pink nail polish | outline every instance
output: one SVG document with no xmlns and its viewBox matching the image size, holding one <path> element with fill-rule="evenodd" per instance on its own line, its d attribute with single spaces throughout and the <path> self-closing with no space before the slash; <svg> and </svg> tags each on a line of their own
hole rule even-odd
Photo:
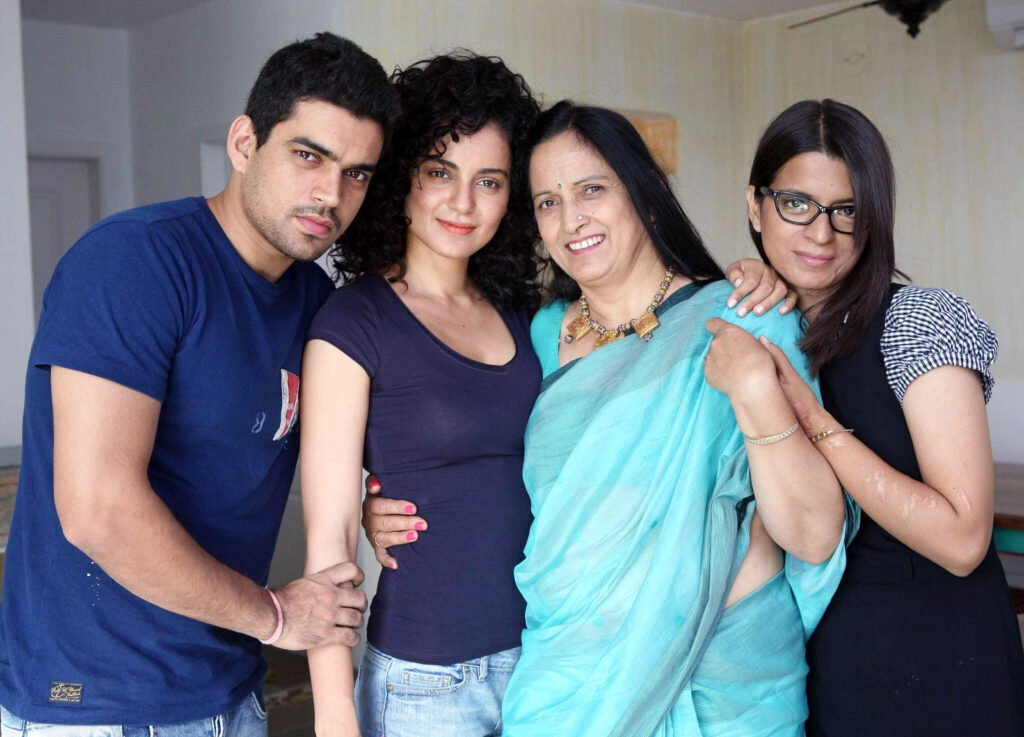
<svg viewBox="0 0 1024 737">
<path fill-rule="evenodd" d="M 397 563 L 392 563 L 390 566 L 392 570 L 396 570 L 397 568 Z"/>
<path fill-rule="evenodd" d="M 416 510 L 414 505 L 410 504 L 406 505 L 404 509 L 405 513 L 410 514 L 414 514 Z"/>
<path fill-rule="evenodd" d="M 414 526 L 416 530 L 422 531 L 426 529 L 426 527 L 425 523 L 421 522 L 417 522 Z"/>
<path fill-rule="evenodd" d="M 406 538 L 409 541 L 413 541 L 417 539 L 417 534 L 414 532 L 411 532 L 407 533 Z"/>
</svg>

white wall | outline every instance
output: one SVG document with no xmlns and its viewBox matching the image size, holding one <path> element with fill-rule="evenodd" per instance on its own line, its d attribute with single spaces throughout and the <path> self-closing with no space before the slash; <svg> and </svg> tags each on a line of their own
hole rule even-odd
<svg viewBox="0 0 1024 737">
<path fill-rule="evenodd" d="M 993 396 L 988 408 L 988 415 L 994 460 L 1000 462 L 1024 464 L 1024 381 L 997 380 Z M 1015 340 L 1020 341 L 1019 331 Z M 1007 342 L 1004 336 L 1003 345 Z"/>
<path fill-rule="evenodd" d="M 141 203 L 172 199 L 199 193 L 201 183 L 200 144 L 214 140 L 223 141 L 232 120 L 243 111 L 248 92 L 266 58 L 279 47 L 324 29 L 340 32 L 341 3 L 324 0 L 295 0 L 291 2 L 253 2 L 249 0 L 212 0 L 206 4 L 157 20 L 130 33 L 129 49 L 136 198 Z"/>
<path fill-rule="evenodd" d="M 733 79 L 738 24 L 733 21 L 691 16 L 606 0 L 531 0 L 505 1 L 435 0 L 419 3 L 404 0 L 367 0 L 344 3 L 344 32 L 382 60 L 387 68 L 462 46 L 503 57 L 549 105 L 564 97 L 616 108 L 667 113 L 675 116 L 679 126 L 679 170 L 673 181 L 685 208 L 716 253 L 735 240 L 743 221 L 725 193 L 738 191 L 736 173 L 742 165 L 734 156 L 733 133 L 737 102 Z"/>
<path fill-rule="evenodd" d="M 4 233 L 0 240 L 0 311 L 4 325 L 0 355 L 0 447 L 21 445 L 21 424 L 27 359 L 34 331 L 34 318 L 28 204 L 27 166 L 25 140 L 25 108 L 22 69 L 20 12 L 18 0 L 0 0 L 0 128 L 0 219 Z"/>
<path fill-rule="evenodd" d="M 128 79 L 128 32 L 25 20 L 22 24 L 28 154 L 77 158 L 90 158 L 99 160 L 100 212 L 104 216 L 133 206 L 130 94 Z"/>
<path fill-rule="evenodd" d="M 234 0 L 214 0 L 204 5 L 155 22 L 133 32 L 130 43 L 133 99 L 136 189 L 139 201 L 160 200 L 200 190 L 199 145 L 224 133 L 233 117 L 241 112 L 249 86 L 267 55 L 288 41 L 325 29 L 350 37 L 379 59 L 386 69 L 460 45 L 503 56 L 549 103 L 566 96 L 619 107 L 672 113 L 680 121 L 681 194 L 711 242 L 733 238 L 735 215 L 718 194 L 734 182 L 729 133 L 735 104 L 731 85 L 722 83 L 732 75 L 735 22 L 686 16 L 602 0 L 562 0 L 554 3 L 535 0 L 473 2 L 469 0 L 352 0 L 341 4 L 330 0 L 304 0 L 291 4 Z M 669 75 L 651 74 L 652 69 L 673 70 Z"/>
</svg>

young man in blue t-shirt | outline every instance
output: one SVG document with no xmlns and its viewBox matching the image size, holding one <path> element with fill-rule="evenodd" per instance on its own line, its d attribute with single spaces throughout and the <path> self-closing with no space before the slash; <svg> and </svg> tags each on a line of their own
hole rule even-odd
<svg viewBox="0 0 1024 737">
<path fill-rule="evenodd" d="M 276 51 L 260 72 L 243 114 L 231 125 L 226 146 L 234 169 L 226 189 L 211 200 L 194 198 L 148 206 L 111 216 L 89 229 L 60 263 L 46 292 L 28 369 L 21 476 L 7 553 L 0 620 L 0 698 L 4 734 L 40 724 L 179 726 L 181 734 L 266 734 L 260 687 L 265 668 L 258 640 L 294 651 L 336 642 L 353 645 L 366 598 L 356 587 L 363 576 L 353 564 L 337 565 L 274 590 L 263 589 L 297 457 L 296 419 L 302 346 L 309 321 L 332 287 L 325 274 L 313 263 L 340 235 L 359 209 L 398 104 L 380 64 L 346 39 L 325 33 Z"/>
</svg>

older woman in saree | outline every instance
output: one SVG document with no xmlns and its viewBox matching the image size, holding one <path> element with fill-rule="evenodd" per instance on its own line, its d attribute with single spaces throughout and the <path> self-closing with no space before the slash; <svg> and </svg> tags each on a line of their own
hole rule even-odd
<svg viewBox="0 0 1024 737">
<path fill-rule="evenodd" d="M 731 291 L 634 128 L 616 112 L 561 102 L 541 116 L 530 160 L 530 187 L 539 230 L 555 270 L 550 303 L 535 316 L 530 332 L 545 378 L 526 433 L 524 475 L 535 519 L 515 579 L 528 604 L 521 656 L 506 693 L 503 714 L 505 735 L 799 735 L 806 717 L 804 646 L 842 576 L 852 516 L 844 522 L 844 502 L 837 480 L 799 427 L 764 342 L 779 346 L 808 381 L 806 362 L 796 347 L 799 319 L 773 311 L 743 322 L 744 330 L 727 304 Z"/>
</svg>

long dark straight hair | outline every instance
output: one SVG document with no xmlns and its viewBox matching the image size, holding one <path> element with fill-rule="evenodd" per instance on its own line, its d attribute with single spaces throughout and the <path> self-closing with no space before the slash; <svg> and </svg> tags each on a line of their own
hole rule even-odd
<svg viewBox="0 0 1024 737">
<path fill-rule="evenodd" d="M 603 158 L 615 172 L 627 191 L 634 208 L 664 264 L 674 266 L 676 271 L 696 281 L 707 281 L 724 278 L 724 274 L 704 245 L 700 236 L 672 192 L 668 179 L 653 157 L 637 131 L 623 115 L 605 108 L 577 105 L 567 100 L 562 100 L 540 115 L 528 147 L 527 167 L 537 145 L 570 130 Z M 581 292 L 577 283 L 549 259 L 553 277 L 548 293 L 551 298 L 573 300 L 579 298 Z"/>
<path fill-rule="evenodd" d="M 770 123 L 759 141 L 748 180 L 760 202 L 763 198 L 759 187 L 771 187 L 777 173 L 792 157 L 809 152 L 818 152 L 845 162 L 852 184 L 856 214 L 854 229 L 854 246 L 860 254 L 856 263 L 840 285 L 824 301 L 814 322 L 810 324 L 799 346 L 810 357 L 812 370 L 815 374 L 829 361 L 852 352 L 860 342 L 881 305 L 894 275 L 905 276 L 896 270 L 893 240 L 895 184 L 891 157 L 881 133 L 862 113 L 850 106 L 829 99 L 801 101 L 789 107 Z M 761 235 L 748 223 L 751 236 L 762 259 L 768 262 Z"/>
</svg>

